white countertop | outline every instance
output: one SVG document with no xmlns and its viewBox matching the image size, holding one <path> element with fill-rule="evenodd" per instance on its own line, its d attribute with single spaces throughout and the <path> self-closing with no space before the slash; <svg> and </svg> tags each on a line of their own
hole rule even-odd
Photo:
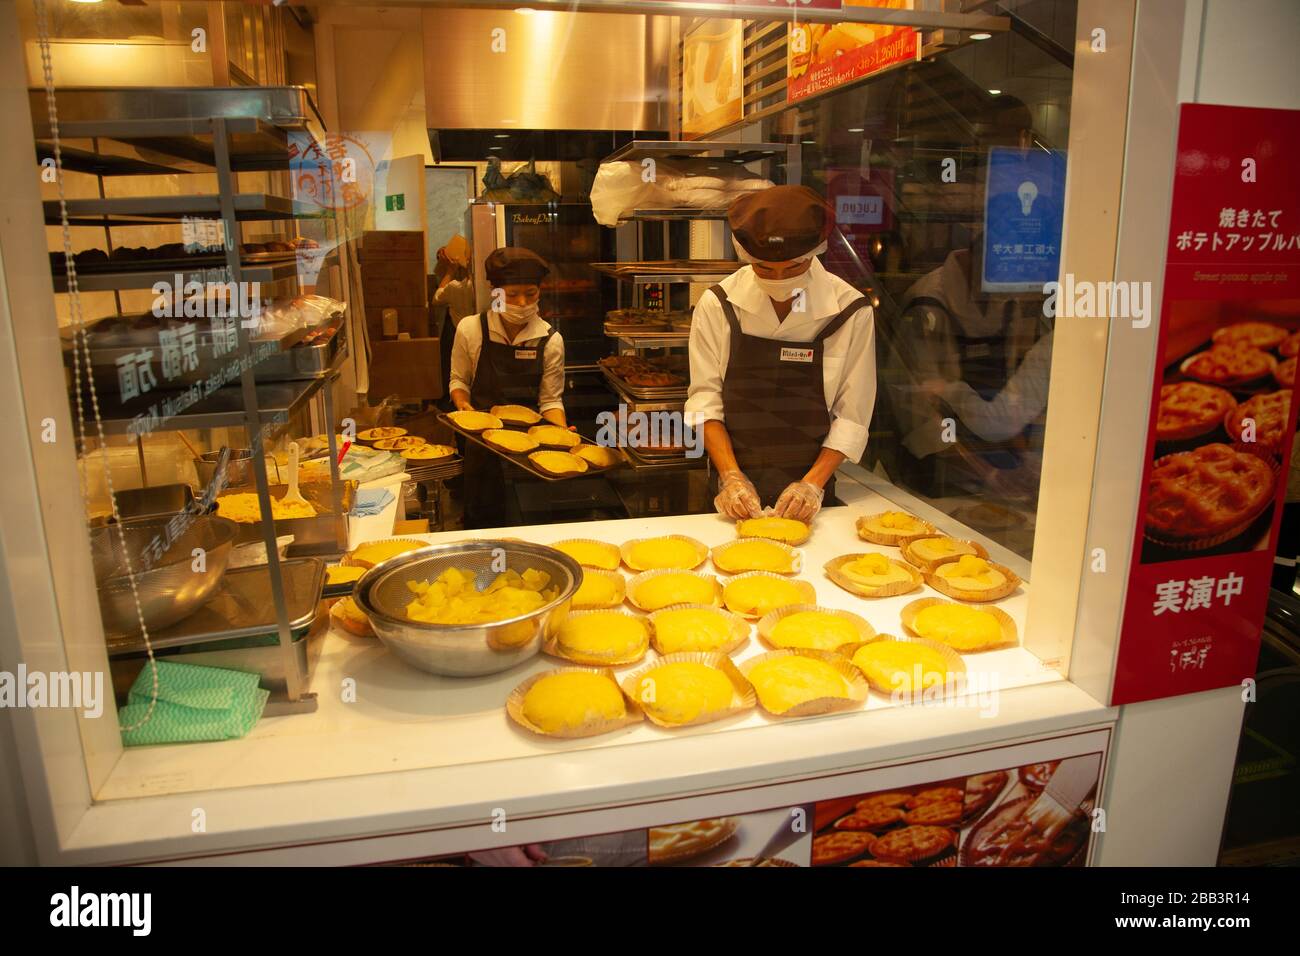
<svg viewBox="0 0 1300 956">
<path fill-rule="evenodd" d="M 225 742 L 127 749 L 99 795 L 99 822 L 84 833 L 85 849 L 123 841 L 169 844 L 156 816 L 139 809 L 162 803 L 195 804 L 194 791 L 203 791 L 203 805 L 240 807 L 226 842 L 240 831 L 283 826 L 305 838 L 323 826 L 341 833 L 394 824 L 406 812 L 455 822 L 511 796 L 514 806 L 553 810 L 580 805 L 602 793 L 632 799 L 826 768 L 863 765 L 1104 720 L 1109 711 L 1020 647 L 965 657 L 971 681 L 994 694 L 936 706 L 900 707 L 874 692 L 863 710 L 821 718 L 781 721 L 754 711 L 736 719 L 672 732 L 644 722 L 604 736 L 573 741 L 540 739 L 509 722 L 502 704 L 511 689 L 530 675 L 565 663 L 543 655 L 504 674 L 468 679 L 443 678 L 411 669 L 374 641 L 333 630 L 322 639 L 312 681 L 320 706 L 314 714 L 265 718 L 243 739 Z M 874 550 L 896 556 L 897 550 L 860 542 L 854 531 L 855 516 L 887 509 L 891 502 L 860 486 L 843 481 L 839 494 L 849 505 L 823 510 L 803 551 L 803 579 L 814 583 L 820 604 L 856 611 L 882 633 L 900 633 L 899 609 L 916 598 L 936 594 L 927 588 L 894 598 L 864 599 L 843 591 L 825 577 L 820 567 L 837 554 Z M 714 514 L 499 529 L 493 536 L 514 536 L 541 543 L 577 536 L 621 541 L 667 533 L 688 534 L 712 546 L 735 538 L 732 524 Z M 1022 626 L 1027 603 L 1026 586 L 998 604 Z M 755 633 L 736 660 L 765 652 Z M 433 542 L 465 539 L 465 531 L 422 536 Z M 238 788 L 272 786 L 257 791 L 256 810 Z M 344 703 L 341 688 L 355 680 L 356 702 Z M 191 836 L 182 820 L 175 835 Z"/>
</svg>

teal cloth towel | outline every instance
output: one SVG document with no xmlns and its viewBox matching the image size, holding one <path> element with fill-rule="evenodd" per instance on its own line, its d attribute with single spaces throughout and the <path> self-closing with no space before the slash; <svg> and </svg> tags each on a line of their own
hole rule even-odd
<svg viewBox="0 0 1300 956">
<path fill-rule="evenodd" d="M 158 699 L 151 718 L 134 729 L 121 731 L 125 746 L 133 746 L 232 739 L 243 736 L 258 722 L 270 693 L 259 687 L 260 674 L 189 664 L 157 661 Z M 148 712 L 153 693 L 152 667 L 147 662 L 129 692 L 127 705 L 119 710 L 119 723 L 125 728 L 139 724 Z"/>
</svg>

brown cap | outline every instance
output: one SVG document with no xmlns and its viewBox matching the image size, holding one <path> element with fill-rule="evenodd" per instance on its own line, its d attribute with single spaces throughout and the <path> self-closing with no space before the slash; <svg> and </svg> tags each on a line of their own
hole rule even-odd
<svg viewBox="0 0 1300 956">
<path fill-rule="evenodd" d="M 829 207 L 819 194 L 805 186 L 783 185 L 743 194 L 733 202 L 728 212 L 728 221 L 736 241 L 749 254 L 762 261 L 784 261 L 799 258 L 814 250 L 827 238 L 832 220 Z"/>
<path fill-rule="evenodd" d="M 493 286 L 539 284 L 550 270 L 546 261 L 530 250 L 520 247 L 500 247 L 491 252 L 485 262 L 485 270 L 488 280 Z"/>
</svg>

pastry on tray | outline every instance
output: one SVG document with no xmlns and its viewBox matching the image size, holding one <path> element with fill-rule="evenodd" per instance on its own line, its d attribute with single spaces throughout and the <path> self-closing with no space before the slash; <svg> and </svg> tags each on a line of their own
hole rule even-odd
<svg viewBox="0 0 1300 956">
<path fill-rule="evenodd" d="M 404 449 L 399 453 L 404 460 L 434 460 L 452 457 L 456 453 L 456 449 L 452 446 L 437 444 L 425 443 Z"/>
<path fill-rule="evenodd" d="M 573 610 L 614 608 L 621 605 L 625 598 L 626 586 L 623 576 L 615 571 L 604 571 L 593 568 L 584 569 L 582 583 L 572 597 L 572 606 Z"/>
<path fill-rule="evenodd" d="M 1012 593 L 1019 586 L 1020 580 L 1016 574 L 1004 566 L 974 555 L 963 555 L 955 561 L 940 564 L 931 572 L 925 572 L 925 582 L 936 590 L 958 600 L 977 602 L 986 602 L 998 600 Z"/>
<path fill-rule="evenodd" d="M 663 726 L 683 726 L 725 716 L 736 707 L 736 688 L 729 676 L 721 669 L 701 661 L 678 659 L 653 665 L 627 682 L 624 687 L 652 721 Z"/>
<path fill-rule="evenodd" d="M 365 442 L 373 442 L 379 440 L 396 438 L 407 435 L 407 429 L 399 427 L 389 426 L 381 426 L 372 428 L 362 431 L 357 434 L 358 439 Z"/>
<path fill-rule="evenodd" d="M 932 571 L 941 564 L 957 560 L 963 555 L 972 555 L 983 558 L 988 558 L 987 550 L 977 542 L 959 539 L 947 536 L 921 537 L 907 542 L 900 549 L 903 557 L 912 565 L 925 571 Z"/>
<path fill-rule="evenodd" d="M 1201 550 L 1227 541 L 1242 533 L 1272 503 L 1276 479 L 1274 467 L 1258 455 L 1236 450 L 1224 444 L 1214 443 L 1188 451 L 1171 454 L 1156 460 L 1149 475 L 1145 508 L 1145 533 L 1151 541 L 1181 550 Z"/>
<path fill-rule="evenodd" d="M 614 545 L 591 539 L 567 539 L 552 543 L 550 546 L 566 554 L 585 567 L 591 567 L 609 571 L 617 570 L 621 562 L 620 550 Z"/>
<path fill-rule="evenodd" d="M 590 468 L 599 469 L 612 467 L 623 461 L 622 457 L 616 449 L 583 443 L 573 449 L 573 454 L 588 462 Z"/>
<path fill-rule="evenodd" d="M 854 705 L 864 699 L 856 690 L 845 669 L 853 670 L 846 660 L 828 652 L 806 651 L 778 651 L 745 661 L 742 666 L 743 675 L 752 684 L 763 709 L 774 715 L 802 715 L 833 710 Z"/>
<path fill-rule="evenodd" d="M 639 574 L 632 579 L 628 588 L 628 598 L 634 606 L 643 611 L 650 612 L 682 604 L 717 604 L 719 595 L 717 579 L 712 576 L 691 571 L 667 569 L 657 569 Z"/>
<path fill-rule="evenodd" d="M 573 475 L 585 473 L 588 469 L 588 464 L 582 459 L 566 452 L 546 450 L 532 452 L 528 456 L 529 460 L 541 471 L 556 477 L 569 477 Z"/>
<path fill-rule="evenodd" d="M 542 416 L 536 411 L 526 406 L 515 404 L 493 406 L 490 410 L 490 414 L 498 418 L 503 422 L 533 426 L 542 420 Z"/>
<path fill-rule="evenodd" d="M 1272 452 L 1280 451 L 1290 433 L 1290 405 L 1292 393 L 1289 388 L 1273 392 L 1257 394 L 1227 413 L 1224 420 L 1224 428 L 1235 441 L 1252 445 L 1257 449 Z"/>
<path fill-rule="evenodd" d="M 693 538 L 681 535 L 668 535 L 652 538 L 638 539 L 625 542 L 621 548 L 622 558 L 629 568 L 637 572 L 658 569 L 694 570 L 704 563 L 709 553 L 707 546 Z"/>
<path fill-rule="evenodd" d="M 806 542 L 811 534 L 811 527 L 806 523 L 795 519 L 772 516 L 743 519 L 736 525 L 738 536 L 743 538 L 754 537 L 772 539 L 796 546 Z"/>
<path fill-rule="evenodd" d="M 649 632 L 646 624 L 642 619 L 619 610 L 597 610 L 571 613 L 561 624 L 555 637 L 546 647 L 548 652 L 579 663 L 615 666 L 638 662 L 645 654 L 649 645 Z"/>
<path fill-rule="evenodd" d="M 382 450 L 402 450 L 427 444 L 426 440 L 420 436 L 404 435 L 393 438 L 384 438 L 373 441 L 373 447 Z"/>
<path fill-rule="evenodd" d="M 775 609 L 796 604 L 816 604 L 816 593 L 814 587 L 807 581 L 786 578 L 769 572 L 746 572 L 727 581 L 723 587 L 723 603 L 729 610 L 748 618 L 760 618 Z"/>
<path fill-rule="evenodd" d="M 1216 346 L 1243 347 L 1266 350 L 1277 348 L 1289 337 L 1285 329 L 1267 322 L 1255 321 L 1245 321 L 1232 324 L 1215 330 L 1211 338 Z"/>
<path fill-rule="evenodd" d="M 1214 432 L 1236 405 L 1236 401 L 1228 391 L 1220 387 L 1199 382 L 1186 381 L 1161 385 L 1155 435 L 1158 441 L 1172 442 L 1195 438 Z"/>
<path fill-rule="evenodd" d="M 577 447 L 582 440 L 580 435 L 563 427 L 552 424 L 534 425 L 528 429 L 527 434 L 532 437 L 542 446 L 563 449 L 572 449 Z"/>
<path fill-rule="evenodd" d="M 856 529 L 860 538 L 873 543 L 889 546 L 898 546 L 913 538 L 937 535 L 937 530 L 931 523 L 904 512 L 892 510 L 876 514 L 861 516 L 856 520 Z"/>
<path fill-rule="evenodd" d="M 520 454 L 531 452 L 539 447 L 537 440 L 529 435 L 514 429 L 500 428 L 491 428 L 483 431 L 480 436 L 484 442 L 495 448 L 509 453 Z"/>
<path fill-rule="evenodd" d="M 906 593 L 921 587 L 922 577 L 916 568 L 881 554 L 872 552 L 844 555 L 831 560 L 823 567 L 828 577 L 836 584 L 848 591 L 863 597 L 888 597 Z"/>
<path fill-rule="evenodd" d="M 932 598 L 923 598 L 912 602 L 902 609 L 901 618 L 904 628 L 910 635 L 950 647 L 960 654 L 988 651 L 1016 645 L 1018 641 L 1014 621 L 1002 609 L 994 607 L 977 608 Z"/>
<path fill-rule="evenodd" d="M 759 635 L 773 647 L 827 651 L 834 651 L 843 646 L 870 640 L 876 635 L 873 627 L 864 619 L 850 612 L 805 605 L 793 605 L 766 615 L 759 623 Z"/>
<path fill-rule="evenodd" d="M 537 733 L 566 737 L 578 737 L 607 732 L 628 721 L 630 716 L 626 701 L 611 672 L 568 668 L 548 672 L 529 679 L 513 692 L 507 703 L 507 711 L 516 722 Z"/>
<path fill-rule="evenodd" d="M 449 413 L 447 417 L 458 427 L 469 432 L 480 432 L 490 429 L 499 429 L 503 427 L 503 422 L 495 416 L 488 413 L 476 410 L 462 410 Z"/>
<path fill-rule="evenodd" d="M 799 553 L 789 545 L 783 542 L 764 538 L 744 538 L 713 547 L 711 554 L 715 568 L 726 573 L 734 574 L 758 570 L 782 574 L 795 574 L 801 569 L 801 559 Z"/>
<path fill-rule="evenodd" d="M 864 675 L 873 689 L 884 694 L 898 694 L 908 696 L 931 687 L 942 687 L 966 672 L 965 664 L 951 648 L 931 645 L 922 641 L 902 641 L 891 639 L 883 639 L 866 644 L 856 649 L 851 658 L 852 662 Z"/>
<path fill-rule="evenodd" d="M 668 606 L 649 615 L 652 632 L 652 642 L 656 651 L 662 655 L 681 652 L 715 652 L 730 653 L 748 641 L 750 625 L 736 615 L 717 607 L 701 605 Z"/>
<path fill-rule="evenodd" d="M 1181 370 L 1184 375 L 1205 383 L 1229 388 L 1250 383 L 1270 374 L 1277 363 L 1277 359 L 1270 354 L 1255 348 L 1216 346 L 1188 358 L 1182 363 Z"/>
</svg>

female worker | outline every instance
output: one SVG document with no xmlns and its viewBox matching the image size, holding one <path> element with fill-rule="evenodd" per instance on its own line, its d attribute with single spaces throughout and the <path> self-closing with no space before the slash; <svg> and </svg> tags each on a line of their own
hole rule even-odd
<svg viewBox="0 0 1300 956">
<path fill-rule="evenodd" d="M 546 262 L 530 250 L 506 246 L 492 251 L 484 265 L 491 287 L 488 310 L 462 319 L 457 328 L 452 351 L 449 391 L 456 410 L 489 410 L 494 405 L 519 404 L 535 409 L 549 422 L 567 428 L 562 396 L 564 385 L 564 346 L 562 336 L 538 314 L 542 279 L 550 272 Z M 501 458 L 472 442 L 465 447 L 465 528 L 500 526 L 520 521 L 517 503 L 508 493 Z M 522 478 L 522 472 L 510 475 L 512 481 Z"/>
<path fill-rule="evenodd" d="M 777 186 L 738 197 L 727 213 L 736 251 L 747 264 L 701 297 L 695 311 L 690 339 L 691 380 L 686 410 L 693 424 L 703 423 L 706 450 L 717 474 L 716 510 L 734 519 L 756 516 L 768 505 L 777 515 L 808 521 L 833 494 L 835 469 L 846 459 L 856 462 L 865 449 L 876 389 L 872 309 L 860 292 L 822 267 L 816 256 L 824 251 L 834 217 L 820 195 L 804 186 Z"/>
</svg>

